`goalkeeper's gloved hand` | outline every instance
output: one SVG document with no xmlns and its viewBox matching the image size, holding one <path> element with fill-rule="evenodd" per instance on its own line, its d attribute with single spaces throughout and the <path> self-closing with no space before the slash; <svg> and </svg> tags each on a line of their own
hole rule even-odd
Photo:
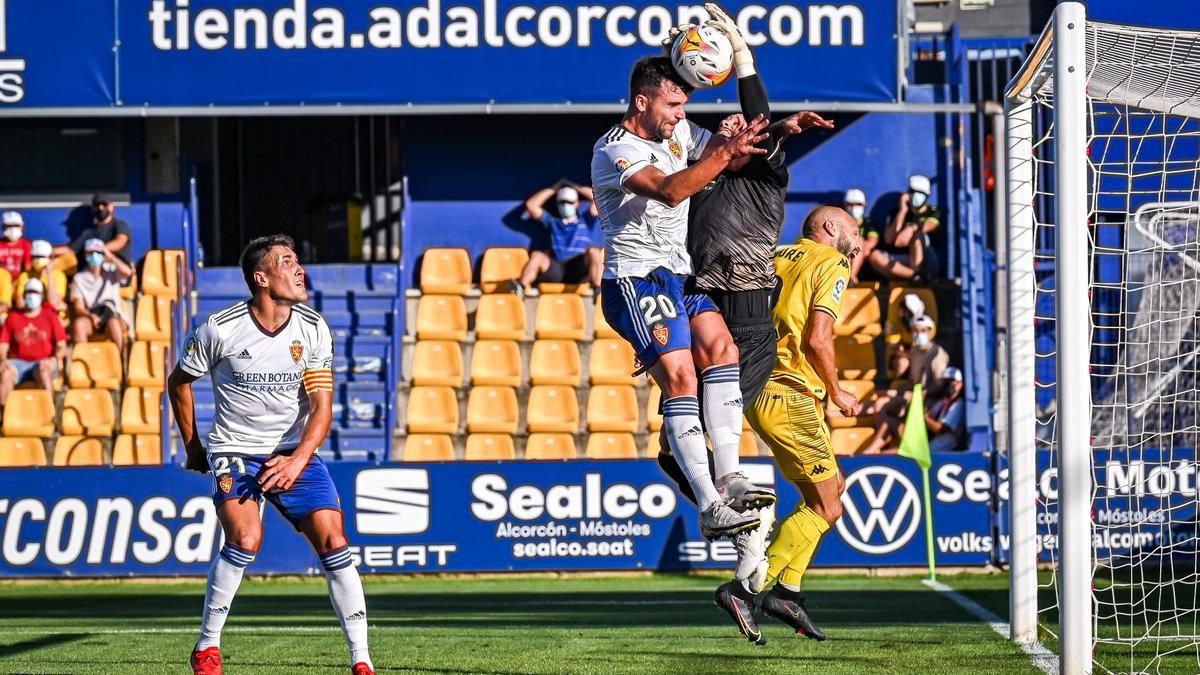
<svg viewBox="0 0 1200 675">
<path fill-rule="evenodd" d="M 669 29 L 667 37 L 661 43 L 663 49 L 666 56 L 670 57 L 672 48 L 675 41 L 679 34 L 685 32 L 695 24 L 679 24 L 678 26 L 674 26 Z"/>
<path fill-rule="evenodd" d="M 707 2 L 704 6 L 711 18 L 705 24 L 722 32 L 729 40 L 734 50 L 733 61 L 737 78 L 752 76 L 756 73 L 754 66 L 753 55 L 740 32 L 734 20 L 718 5 L 712 2 Z"/>
</svg>

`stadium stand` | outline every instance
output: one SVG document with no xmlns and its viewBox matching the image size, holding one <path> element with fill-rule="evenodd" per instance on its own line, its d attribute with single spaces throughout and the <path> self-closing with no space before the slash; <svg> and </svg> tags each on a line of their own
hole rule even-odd
<svg viewBox="0 0 1200 675">
<path fill-rule="evenodd" d="M 517 387 L 521 385 L 524 378 L 522 361 L 518 342 L 511 340 L 481 340 L 475 343 L 472 349 L 471 366 L 471 380 L 473 385 L 487 385 Z"/>
<path fill-rule="evenodd" d="M 112 436 L 116 421 L 115 409 L 110 391 L 96 389 L 71 389 L 66 392 L 63 401 L 60 429 L 62 434 L 70 436 L 108 437 Z"/>
<path fill-rule="evenodd" d="M 429 339 L 459 341 L 465 339 L 467 332 L 467 313 L 462 297 L 450 295 L 426 295 L 421 297 L 417 312 L 417 338 L 421 340 Z"/>
<path fill-rule="evenodd" d="M 873 341 L 857 336 L 835 338 L 836 366 L 839 374 L 839 378 L 849 380 L 874 380 L 879 372 L 876 363 L 876 354 Z"/>
<path fill-rule="evenodd" d="M 455 459 L 452 438 L 447 434 L 433 434 L 415 433 L 407 435 L 403 457 L 404 461 L 415 462 L 452 461 Z"/>
<path fill-rule="evenodd" d="M 836 337 L 856 335 L 871 337 L 879 336 L 883 332 L 880 323 L 880 310 L 876 293 L 873 287 L 855 287 L 846 289 L 842 302 L 841 313 L 835 323 L 834 331 Z"/>
<path fill-rule="evenodd" d="M 68 386 L 73 389 L 78 388 L 98 388 L 119 391 L 123 380 L 123 371 L 121 357 L 118 346 L 110 342 L 90 342 L 74 345 L 68 370 Z"/>
<path fill-rule="evenodd" d="M 579 295 L 569 294 L 546 294 L 539 297 L 535 318 L 535 332 L 538 339 L 553 338 L 576 340 L 585 340 L 586 326 L 586 314 L 583 300 Z"/>
<path fill-rule="evenodd" d="M 56 440 L 53 453 L 52 466 L 98 466 L 104 464 L 103 451 L 103 445 L 100 439 L 86 436 L 72 436 L 62 435 Z"/>
<path fill-rule="evenodd" d="M 516 294 L 484 294 L 479 300 L 475 323 L 475 333 L 477 338 L 482 339 L 513 340 L 518 341 L 527 339 L 527 323 L 523 301 Z"/>
<path fill-rule="evenodd" d="M 593 387 L 589 393 L 587 407 L 587 427 L 590 432 L 637 432 L 639 424 L 639 414 L 636 394 L 633 386 L 615 385 L 599 385 Z"/>
<path fill-rule="evenodd" d="M 42 389 L 17 389 L 10 394 L 3 412 L 3 436 L 8 437 L 23 436 L 27 437 L 50 438 L 55 435 L 55 406 L 52 394 Z"/>
<path fill-rule="evenodd" d="M 567 340 L 540 339 L 533 344 L 530 359 L 530 377 L 532 385 L 562 385 L 574 387 L 579 386 L 582 378 L 582 366 L 578 348 L 575 342 Z"/>
<path fill-rule="evenodd" d="M 165 250 L 155 249 L 147 251 L 140 266 L 141 272 L 139 276 L 140 290 L 145 295 L 158 296 L 176 300 L 181 297 L 182 289 L 179 278 L 186 267 L 186 252 L 180 249 L 173 249 Z"/>
<path fill-rule="evenodd" d="M 473 433 L 468 437 L 464 459 L 468 461 L 485 461 L 512 460 L 516 458 L 515 446 L 512 436 L 507 433 Z"/>
<path fill-rule="evenodd" d="M 145 341 L 170 341 L 173 336 L 173 324 L 172 299 L 144 294 L 137 301 L 134 326 L 134 333 L 137 339 Z"/>
<path fill-rule="evenodd" d="M 41 439 L 24 437 L 1 437 L 0 442 L 0 467 L 46 466 L 47 462 L 45 448 Z"/>
<path fill-rule="evenodd" d="M 421 260 L 420 287 L 422 293 L 433 294 L 466 295 L 471 291 L 472 271 L 470 253 L 464 248 L 451 247 L 453 248 L 431 248 L 426 250 Z"/>
<path fill-rule="evenodd" d="M 491 247 L 484 251 L 480 267 L 480 287 L 483 293 L 496 293 L 506 291 L 510 281 L 519 279 L 523 270 L 529 259 L 528 249 L 519 247 Z"/>
<path fill-rule="evenodd" d="M 524 459 L 529 460 L 558 460 L 575 459 L 577 455 L 575 440 L 572 434 L 566 433 L 531 433 L 526 444 Z"/>
<path fill-rule="evenodd" d="M 163 392 L 159 389 L 145 389 L 138 387 L 127 387 L 122 398 L 120 422 L 121 432 L 127 434 L 151 434 L 156 435 L 161 433 L 161 417 L 163 401 Z"/>
<path fill-rule="evenodd" d="M 168 370 L 173 366 L 168 361 L 170 353 L 170 343 L 165 341 L 161 342 L 154 342 L 139 340 L 133 343 L 129 355 L 129 365 L 126 377 L 126 384 L 131 386 L 165 388 Z"/>
<path fill-rule="evenodd" d="M 739 455 L 743 457 L 757 457 L 761 455 L 757 435 L 752 431 L 744 430 L 740 438 L 739 451 Z"/>
<path fill-rule="evenodd" d="M 116 466 L 135 465 L 144 466 L 162 464 L 162 452 L 161 437 L 157 435 L 133 434 L 122 434 L 117 437 L 113 447 L 112 464 Z"/>
<path fill-rule="evenodd" d="M 903 319 L 903 304 L 905 295 L 916 294 L 925 305 L 925 314 L 934 319 L 935 329 L 935 338 L 938 319 L 938 309 L 935 295 L 932 289 L 903 286 L 893 286 L 890 290 L 887 303 L 886 334 L 886 343 L 895 344 L 899 343 L 910 344 L 912 338 L 908 325 Z"/>
<path fill-rule="evenodd" d="M 621 338 L 601 338 L 592 343 L 589 361 L 589 377 L 591 384 L 636 385 L 637 379 L 632 373 L 636 356 L 632 346 Z"/>
<path fill-rule="evenodd" d="M 467 405 L 467 431 L 473 434 L 478 433 L 517 434 L 520 415 L 518 401 L 515 390 L 511 387 L 495 386 L 479 386 L 471 389 Z"/>
<path fill-rule="evenodd" d="M 412 383 L 420 387 L 424 385 L 458 387 L 463 386 L 464 372 L 462 353 L 458 344 L 452 341 L 432 340 L 425 340 L 416 343 L 412 369 Z"/>
<path fill-rule="evenodd" d="M 574 388 L 568 386 L 550 385 L 540 385 L 532 387 L 527 404 L 527 428 L 529 432 L 556 432 L 572 434 L 579 430 L 579 402 Z"/>
<path fill-rule="evenodd" d="M 601 432 L 591 434 L 588 440 L 585 456 L 590 459 L 638 459 L 638 450 L 632 434 L 624 433 Z"/>
<path fill-rule="evenodd" d="M 866 447 L 874 434 L 874 429 L 867 427 L 853 427 L 851 428 L 839 428 L 831 430 L 831 439 L 835 454 L 841 456 L 855 455 Z"/>
<path fill-rule="evenodd" d="M 408 405 L 406 418 L 408 431 L 412 433 L 425 433 L 452 434 L 457 432 L 459 427 L 459 405 L 454 389 L 442 386 L 419 386 L 412 388 L 408 400 Z"/>
<path fill-rule="evenodd" d="M 649 389 L 649 394 L 647 398 L 646 413 L 648 430 L 651 432 L 658 432 L 662 428 L 663 422 L 663 417 L 660 409 L 661 405 L 661 389 L 653 384 Z"/>
</svg>

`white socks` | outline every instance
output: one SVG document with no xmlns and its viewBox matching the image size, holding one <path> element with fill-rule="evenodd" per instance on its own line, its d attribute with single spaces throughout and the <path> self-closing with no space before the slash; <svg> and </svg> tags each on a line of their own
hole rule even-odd
<svg viewBox="0 0 1200 675">
<path fill-rule="evenodd" d="M 194 650 L 200 651 L 212 647 L 219 647 L 221 631 L 226 621 L 232 601 L 242 579 L 245 568 L 255 559 L 255 553 L 244 550 L 230 544 L 225 544 L 210 567 L 202 617 L 200 638 Z"/>
<path fill-rule="evenodd" d="M 362 661 L 374 670 L 373 664 L 369 656 L 367 635 L 368 631 L 364 594 L 361 581 L 347 546 L 319 556 L 328 581 L 329 593 L 333 607 L 339 618 L 350 650 L 350 666 Z"/>
<path fill-rule="evenodd" d="M 737 363 L 711 366 L 701 373 L 704 402 L 704 418 L 709 436 L 713 443 L 714 477 L 719 480 L 740 469 L 739 449 L 742 430 L 743 405 L 739 380 L 739 367 Z"/>
<path fill-rule="evenodd" d="M 692 489 L 697 501 L 697 505 L 702 513 L 712 502 L 721 501 L 709 471 L 708 454 L 699 415 L 699 404 L 695 396 L 680 396 L 664 401 L 664 424 L 669 444 Z"/>
</svg>

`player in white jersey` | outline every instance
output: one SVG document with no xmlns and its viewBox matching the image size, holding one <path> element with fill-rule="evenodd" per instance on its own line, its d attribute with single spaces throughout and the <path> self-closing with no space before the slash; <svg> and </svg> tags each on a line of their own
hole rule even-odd
<svg viewBox="0 0 1200 675">
<path fill-rule="evenodd" d="M 367 626 L 363 588 L 347 545 L 339 499 L 327 469 L 317 453 L 332 424 L 333 379 L 332 374 L 333 344 L 330 329 L 319 313 L 307 306 L 306 276 L 289 237 L 278 235 L 251 240 L 241 256 L 241 267 L 252 297 L 213 314 L 186 338 L 179 361 L 168 380 L 168 393 L 186 452 L 188 469 L 212 474 L 214 499 L 226 542 L 210 568 L 200 633 L 190 661 L 195 675 L 221 675 L 220 634 L 245 569 L 253 560 L 262 543 L 261 500 L 266 499 L 309 540 L 325 571 L 332 603 L 338 615 L 350 649 L 352 675 L 374 675 L 367 643 Z M 192 381 L 210 374 L 216 398 L 216 416 L 204 442 L 196 429 Z"/>
<path fill-rule="evenodd" d="M 767 138 L 761 117 L 730 138 L 718 138 L 687 120 L 684 109 L 691 90 L 664 56 L 640 58 L 632 68 L 628 109 L 622 121 L 595 143 L 590 172 L 605 235 L 607 253 L 601 299 L 606 321 L 634 347 L 642 370 L 648 370 L 663 392 L 663 413 L 667 439 L 696 496 L 702 533 L 707 537 L 732 536 L 760 525 L 758 516 L 743 512 L 775 503 L 775 494 L 752 484 L 738 468 L 742 413 L 737 348 L 715 304 L 704 294 L 690 290 L 687 277 L 692 272 L 687 246 L 689 199 L 737 159 L 767 152 L 754 146 Z M 696 371 L 698 366 L 703 384 L 704 428 L 701 423 Z M 710 474 L 704 427 L 712 440 L 715 482 Z"/>
</svg>

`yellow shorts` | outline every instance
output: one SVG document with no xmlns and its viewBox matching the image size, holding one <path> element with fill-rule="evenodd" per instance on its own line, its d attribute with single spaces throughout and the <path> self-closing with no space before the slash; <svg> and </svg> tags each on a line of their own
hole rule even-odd
<svg viewBox="0 0 1200 675">
<path fill-rule="evenodd" d="M 769 446 L 781 472 L 790 480 L 817 483 L 836 477 L 838 469 L 821 401 L 808 394 L 784 384 L 769 382 L 752 406 L 746 409 L 746 418 L 750 425 Z"/>
</svg>

